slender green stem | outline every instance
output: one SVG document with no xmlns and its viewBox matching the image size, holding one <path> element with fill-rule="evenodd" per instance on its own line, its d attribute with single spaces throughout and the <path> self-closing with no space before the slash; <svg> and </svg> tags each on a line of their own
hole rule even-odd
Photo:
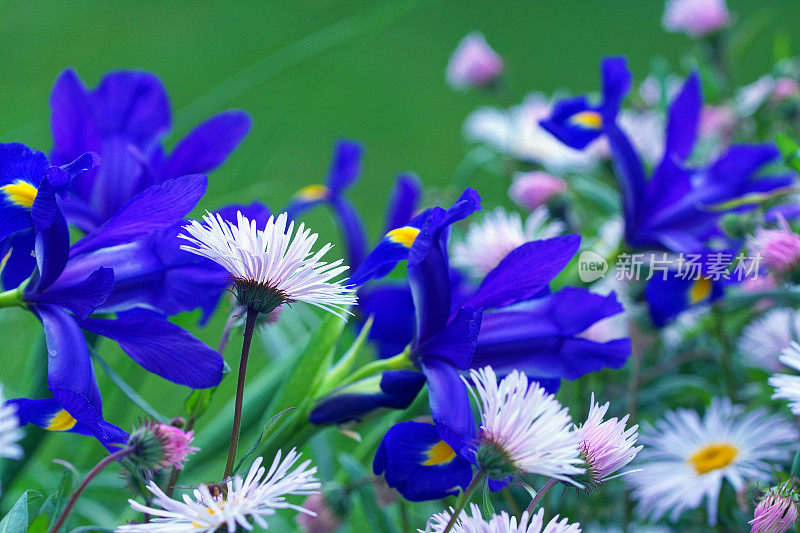
<svg viewBox="0 0 800 533">
<path fill-rule="evenodd" d="M 457 519 L 469 500 L 472 494 L 482 483 L 486 476 L 486 472 L 482 470 L 479 470 L 465 491 L 461 495 L 455 508 L 452 512 L 452 514 L 445 528 L 442 533 L 448 533 L 453 527 Z"/>
<path fill-rule="evenodd" d="M 551 488 L 557 484 L 558 480 L 554 478 L 550 478 L 546 483 L 536 494 L 532 499 L 527 508 L 526 511 L 529 515 L 535 510 L 538 504 Z"/>
<path fill-rule="evenodd" d="M 229 448 L 227 462 L 223 476 L 223 480 L 229 477 L 233 471 L 240 432 L 242 408 L 247 364 L 253 335 L 257 319 L 258 313 L 255 309 L 248 308 L 246 315 L 246 320 L 241 358 L 240 363 L 238 377 L 235 408 L 232 431 Z"/>
<path fill-rule="evenodd" d="M 414 368 L 407 351 L 403 352 L 390 358 L 376 360 L 366 364 L 357 370 L 341 382 L 338 386 L 342 386 L 391 370 L 401 370 Z"/>
<path fill-rule="evenodd" d="M 131 448 L 123 448 L 107 456 L 94 466 L 86 476 L 73 494 L 54 526 L 49 531 L 49 533 L 57 533 L 63 526 L 74 506 L 84 490 L 88 487 L 89 483 L 108 465 L 130 454 L 134 450 Z"/>
<path fill-rule="evenodd" d="M 0 308 L 9 307 L 24 307 L 23 296 L 23 291 L 20 286 L 14 289 L 2 292 L 0 292 Z"/>
<path fill-rule="evenodd" d="M 721 345 L 720 360 L 720 365 L 722 370 L 726 392 L 733 402 L 737 401 L 737 393 L 736 382 L 732 362 L 734 347 L 727 334 L 724 323 L 724 316 L 721 308 L 715 304 L 713 311 L 715 323 L 716 334 Z"/>
</svg>

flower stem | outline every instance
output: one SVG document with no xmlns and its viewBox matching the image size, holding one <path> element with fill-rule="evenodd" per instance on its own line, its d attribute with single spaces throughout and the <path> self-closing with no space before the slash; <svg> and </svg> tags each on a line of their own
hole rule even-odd
<svg viewBox="0 0 800 533">
<path fill-rule="evenodd" d="M 128 455 L 132 452 L 132 448 L 123 448 L 107 456 L 94 466 L 90 472 L 86 476 L 71 497 L 56 523 L 49 531 L 49 533 L 57 533 L 63 526 L 77 501 L 90 482 L 108 465 Z"/>
<path fill-rule="evenodd" d="M 486 476 L 486 472 L 482 470 L 478 471 L 466 490 L 462 493 L 454 510 L 445 528 L 442 533 L 448 533 L 453 527 L 457 519 L 469 500 L 472 494 L 483 481 Z"/>
<path fill-rule="evenodd" d="M 381 359 L 373 361 L 362 366 L 336 386 L 342 386 L 391 370 L 396 370 L 413 369 L 414 367 L 409 357 L 408 351 L 404 351 L 388 359 Z"/>
<path fill-rule="evenodd" d="M 248 308 L 246 315 L 246 320 L 241 358 L 239 368 L 236 397 L 234 417 L 226 467 L 223 475 L 223 479 L 227 479 L 232 473 L 234 466 L 240 431 L 242 406 L 247 363 L 249 355 L 251 342 L 255 328 L 258 312 L 254 309 Z"/>
<path fill-rule="evenodd" d="M 23 299 L 23 291 L 19 286 L 18 288 L 2 292 L 0 292 L 0 308 L 20 306 L 24 306 Z"/>
<path fill-rule="evenodd" d="M 526 507 L 526 512 L 530 515 L 536 508 L 538 504 L 550 489 L 558 483 L 558 480 L 554 478 L 550 478 L 546 483 L 536 494 L 532 499 L 527 508 Z"/>
</svg>

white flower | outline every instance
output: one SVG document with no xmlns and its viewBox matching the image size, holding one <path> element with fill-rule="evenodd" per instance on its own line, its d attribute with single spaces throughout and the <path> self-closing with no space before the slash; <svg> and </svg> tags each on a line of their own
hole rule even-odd
<svg viewBox="0 0 800 533">
<path fill-rule="evenodd" d="M 475 504 L 470 504 L 471 516 L 463 509 L 459 515 L 451 530 L 454 533 L 581 533 L 580 523 L 569 524 L 567 519 L 555 515 L 545 526 L 544 517 L 544 509 L 540 508 L 537 513 L 530 515 L 527 511 L 523 512 L 519 520 L 505 511 L 492 516 L 488 522 L 483 519 L 479 507 Z M 443 533 L 454 510 L 451 506 L 449 510 L 433 515 L 429 521 L 427 531 L 434 533 Z M 425 533 L 425 530 L 417 530 L 421 533 Z"/>
<path fill-rule="evenodd" d="M 572 422 L 567 408 L 563 408 L 555 398 L 536 383 L 529 384 L 526 375 L 516 370 L 507 375 L 499 384 L 493 369 L 488 366 L 478 371 L 472 369 L 469 374 L 474 387 L 471 392 L 479 407 L 481 419 L 480 432 L 476 448 L 476 457 L 478 466 L 488 471 L 491 477 L 514 474 L 539 474 L 573 483 L 569 476 L 583 473 L 578 445 L 578 434 L 571 430 Z"/>
<path fill-rule="evenodd" d="M 746 326 L 738 343 L 738 349 L 750 366 L 760 367 L 772 372 L 780 370 L 782 367 L 779 361 L 779 357 L 790 345 L 792 341 L 800 332 L 800 312 L 787 308 L 777 308 L 769 311 Z"/>
<path fill-rule="evenodd" d="M 257 229 L 255 221 L 251 221 L 239 212 L 236 224 L 225 221 L 220 215 L 208 213 L 202 217 L 205 225 L 193 220 L 184 229 L 187 233 L 179 236 L 192 244 L 180 247 L 192 253 L 208 258 L 219 264 L 231 274 L 241 304 L 266 313 L 285 303 L 305 302 L 341 316 L 357 299 L 353 288 L 345 286 L 346 279 L 331 281 L 347 270 L 348 266 L 341 266 L 342 259 L 329 263 L 321 262 L 321 258 L 333 247 L 328 243 L 315 253 L 310 250 L 319 236 L 301 224 L 294 233 L 294 220 L 287 225 L 287 213 L 282 213 L 275 219 L 272 215 L 263 230 Z"/>
<path fill-rule="evenodd" d="M 774 374 L 768 381 L 770 385 L 775 388 L 775 392 L 772 396 L 773 399 L 783 399 L 788 401 L 789 408 L 796 415 L 800 415 L 800 376 L 787 374 Z M 800 344 L 792 341 L 779 358 L 782 363 L 800 372 Z"/>
<path fill-rule="evenodd" d="M 773 464 L 789 460 L 796 446 L 798 432 L 779 416 L 769 414 L 763 409 L 745 413 L 741 407 L 732 405 L 729 399 L 713 399 L 702 419 L 695 410 L 681 409 L 667 412 L 662 420 L 643 431 L 641 441 L 647 446 L 639 456 L 641 470 L 626 476 L 638 502 L 637 511 L 643 516 L 651 516 L 655 521 L 668 512 L 671 520 L 675 521 L 685 510 L 699 507 L 705 498 L 709 525 L 716 524 L 718 499 L 723 480 L 727 480 L 737 492 L 749 481 L 770 480 Z"/>
<path fill-rule="evenodd" d="M 526 97 L 523 103 L 507 110 L 488 107 L 479 108 L 468 116 L 465 122 L 464 131 L 468 139 L 490 145 L 500 151 L 520 160 L 537 162 L 556 174 L 565 171 L 584 171 L 594 167 L 601 153 L 592 145 L 582 152 L 566 146 L 539 125 L 539 121 L 549 118 L 552 107 L 546 96 L 536 92 Z"/>
<path fill-rule="evenodd" d="M 280 450 L 268 471 L 263 467 L 261 456 L 255 461 L 244 479 L 237 475 L 226 482 L 226 490 L 212 490 L 206 485 L 199 485 L 191 496 L 187 494 L 180 500 L 170 498 L 152 481 L 147 488 L 155 495 L 150 507 L 129 499 L 130 506 L 136 511 L 153 516 L 150 523 L 120 525 L 115 531 L 120 533 L 153 532 L 183 532 L 210 533 L 224 527 L 228 532 L 235 532 L 239 527 L 249 531 L 253 529 L 251 521 L 261 529 L 269 529 L 265 517 L 275 514 L 276 510 L 288 508 L 314 515 L 311 511 L 285 501 L 287 495 L 308 495 L 317 493 L 321 485 L 316 477 L 316 467 L 309 468 L 311 460 L 306 460 L 290 472 L 300 455 L 293 448 L 282 461 Z"/>
<path fill-rule="evenodd" d="M 524 224 L 519 213 L 508 213 L 501 207 L 497 207 L 494 211 L 487 213 L 479 223 L 473 223 L 469 225 L 464 242 L 454 243 L 452 253 L 452 261 L 455 266 L 467 269 L 476 277 L 481 278 L 494 268 L 512 251 L 528 241 L 552 238 L 561 234 L 564 230 L 564 224 L 559 221 L 549 221 L 549 213 L 546 207 L 541 206 L 531 212 Z"/>
<path fill-rule="evenodd" d="M 638 424 L 626 429 L 629 414 L 620 419 L 614 418 L 604 421 L 603 419 L 610 405 L 608 402 L 602 406 L 595 402 L 594 394 L 592 393 L 589 413 L 586 421 L 581 425 L 576 427 L 576 431 L 579 435 L 581 455 L 586 462 L 587 470 L 585 476 L 589 478 L 593 484 L 600 484 L 608 480 L 630 472 L 626 472 L 612 476 L 616 472 L 631 462 L 643 446 L 635 446 L 638 436 Z"/>
<path fill-rule="evenodd" d="M 20 460 L 23 456 L 23 451 L 18 443 L 24 435 L 23 431 L 19 427 L 19 421 L 16 412 L 15 406 L 4 403 L 4 399 L 2 387 L 0 384 L 0 459 L 5 458 Z"/>
</svg>

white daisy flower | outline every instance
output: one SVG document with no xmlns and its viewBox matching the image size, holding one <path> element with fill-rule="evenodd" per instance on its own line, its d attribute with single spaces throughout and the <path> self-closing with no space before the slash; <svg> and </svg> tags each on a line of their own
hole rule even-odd
<svg viewBox="0 0 800 533">
<path fill-rule="evenodd" d="M 229 533 L 241 528 L 249 531 L 253 529 L 252 523 L 264 530 L 269 527 L 265 517 L 275 514 L 277 509 L 291 509 L 313 515 L 312 511 L 286 501 L 286 495 L 305 495 L 316 494 L 321 485 L 316 477 L 316 467 L 309 468 L 311 461 L 307 460 L 290 471 L 301 455 L 294 448 L 283 458 L 279 450 L 268 471 L 263 465 L 261 456 L 255 461 L 244 479 L 237 475 L 227 481 L 225 487 L 201 485 L 196 488 L 191 496 L 187 494 L 180 500 L 169 498 L 152 480 L 147 488 L 156 496 L 152 501 L 153 507 L 129 499 L 132 509 L 152 516 L 150 523 L 120 525 L 115 531 L 119 533 L 154 532 L 181 532 L 210 533 L 224 527 Z"/>
<path fill-rule="evenodd" d="M 594 394 L 592 393 L 589 413 L 586 421 L 581 426 L 576 426 L 575 430 L 579 435 L 581 456 L 584 460 L 586 465 L 586 473 L 581 477 L 581 481 L 586 480 L 589 485 L 596 486 L 616 477 L 630 472 L 613 475 L 631 462 L 643 446 L 635 446 L 638 436 L 638 424 L 626 429 L 629 414 L 620 419 L 612 418 L 604 421 L 603 419 L 610 406 L 608 402 L 602 406 L 595 402 Z"/>
<path fill-rule="evenodd" d="M 569 524 L 567 518 L 560 518 L 557 514 L 545 525 L 544 518 L 544 509 L 540 508 L 537 513 L 530 515 L 527 511 L 523 512 L 519 520 L 505 511 L 494 515 L 487 521 L 483 519 L 479 507 L 475 504 L 470 504 L 471 515 L 464 510 L 462 510 L 450 531 L 454 533 L 581 533 L 580 523 Z M 426 530 L 418 530 L 419 533 L 443 533 L 455 509 L 451 508 L 447 511 L 435 514 L 430 519 Z"/>
<path fill-rule="evenodd" d="M 780 373 L 772 376 L 768 381 L 770 385 L 774 387 L 775 392 L 772 396 L 773 399 L 782 399 L 788 401 L 788 406 L 795 415 L 800 415 L 800 376 Z M 796 342 L 791 342 L 790 344 L 779 358 L 782 363 L 800 372 L 800 345 Z"/>
<path fill-rule="evenodd" d="M 180 246 L 184 250 L 205 257 L 219 264 L 230 273 L 240 304 L 266 314 L 284 303 L 305 302 L 340 316 L 347 312 L 346 308 L 356 303 L 355 290 L 345 285 L 346 279 L 332 280 L 347 270 L 341 259 L 330 263 L 321 262 L 322 257 L 334 246 L 328 243 L 315 253 L 310 250 L 319 237 L 301 223 L 295 233 L 293 220 L 287 225 L 287 213 L 282 213 L 275 219 L 272 215 L 263 230 L 258 229 L 255 222 L 238 212 L 236 224 L 223 220 L 220 215 L 208 213 L 202 217 L 205 224 L 193 220 L 184 227 L 186 234 L 178 235 L 192 244 Z"/>
<path fill-rule="evenodd" d="M 771 310 L 749 323 L 744 329 L 738 343 L 738 349 L 750 366 L 759 367 L 771 372 L 782 370 L 779 357 L 800 334 L 800 313 L 790 308 L 777 308 Z"/>
<path fill-rule="evenodd" d="M 719 493 L 724 480 L 728 481 L 737 492 L 749 481 L 762 481 L 770 479 L 773 464 L 789 460 L 796 446 L 798 432 L 779 416 L 769 414 L 762 409 L 744 413 L 742 407 L 732 405 L 729 399 L 715 398 L 702 418 L 696 411 L 688 409 L 669 410 L 657 424 L 644 430 L 641 440 L 646 446 L 641 454 L 640 471 L 634 472 L 626 477 L 638 502 L 637 511 L 643 516 L 651 516 L 655 521 L 668 512 L 670 520 L 675 521 L 685 510 L 697 508 L 706 500 L 708 521 L 710 525 L 716 524 Z"/>
<path fill-rule="evenodd" d="M 594 167 L 601 155 L 593 145 L 581 151 L 566 146 L 539 125 L 540 121 L 550 117 L 552 106 L 547 97 L 538 92 L 527 96 L 523 103 L 507 110 L 489 107 L 479 108 L 468 116 L 464 125 L 465 136 L 471 140 L 487 144 L 499 151 L 521 160 L 538 162 L 552 172 L 577 171 L 584 171 Z"/>
<path fill-rule="evenodd" d="M 525 374 L 515 370 L 499 382 L 492 368 L 488 366 L 480 370 L 470 370 L 470 377 L 475 389 L 470 389 L 479 407 L 481 419 L 480 432 L 475 451 L 478 466 L 487 472 L 492 479 L 499 479 L 508 475 L 539 474 L 576 484 L 569 476 L 584 473 L 578 447 L 578 434 L 572 430 L 572 422 L 567 408 L 563 408 L 555 398 L 536 383 L 529 384 Z M 467 378 L 462 378 L 469 385 Z"/>
<path fill-rule="evenodd" d="M 470 224 L 463 242 L 458 242 L 453 245 L 451 257 L 454 265 L 468 270 L 476 277 L 481 278 L 494 268 L 512 251 L 526 242 L 551 238 L 562 234 L 565 228 L 562 222 L 549 220 L 550 214 L 545 206 L 540 206 L 532 211 L 523 224 L 521 216 L 517 213 L 508 213 L 501 206 L 486 214 L 480 222 Z"/>
<path fill-rule="evenodd" d="M 21 447 L 18 443 L 23 437 L 24 433 L 19 427 L 19 421 L 16 412 L 16 408 L 12 405 L 4 404 L 4 399 L 2 385 L 0 385 L 0 459 L 5 458 L 14 459 L 18 460 L 23 458 L 23 451 Z"/>
</svg>

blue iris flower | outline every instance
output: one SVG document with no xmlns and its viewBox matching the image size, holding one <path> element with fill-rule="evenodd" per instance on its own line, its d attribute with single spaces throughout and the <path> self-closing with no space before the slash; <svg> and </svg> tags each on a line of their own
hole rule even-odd
<svg viewBox="0 0 800 533">
<path fill-rule="evenodd" d="M 94 90 L 88 89 L 75 71 L 70 68 L 61 73 L 55 83 L 51 96 L 51 126 L 54 142 L 50 157 L 54 164 L 61 165 L 73 160 L 84 152 L 94 152 L 100 155 L 105 164 L 75 180 L 71 192 L 71 202 L 64 207 L 68 222 L 88 233 L 99 227 L 133 197 L 151 186 L 180 176 L 210 172 L 223 163 L 250 130 L 251 120 L 244 111 L 233 110 L 220 113 L 202 123 L 176 144 L 170 153 L 166 154 L 161 142 L 171 128 L 171 114 L 168 96 L 160 80 L 153 74 L 137 71 L 115 71 L 104 76 Z"/>
<path fill-rule="evenodd" d="M 48 350 L 48 388 L 53 396 L 52 401 L 20 401 L 20 417 L 53 430 L 90 433 L 106 444 L 122 434 L 103 420 L 101 399 L 93 371 L 90 353 L 82 329 L 115 340 L 128 355 L 146 369 L 176 383 L 195 388 L 209 388 L 221 382 L 224 363 L 221 356 L 184 330 L 162 318 L 144 290 L 137 301 L 136 285 L 154 271 L 146 254 L 126 254 L 126 247 L 175 227 L 206 191 L 207 179 L 201 175 L 186 176 L 159 183 L 136 195 L 102 225 L 72 245 L 62 207 L 70 202 L 67 189 L 75 168 L 85 169 L 87 165 L 67 166 L 67 170 L 47 165 L 44 155 L 19 145 L 0 145 L 0 169 L 15 169 L 15 188 L 3 189 L 6 202 L 29 203 L 29 220 L 33 227 L 34 275 L 21 287 L 23 303 L 43 324 Z M 95 318 L 92 314 L 117 312 L 117 319 Z M 18 224 L 18 233 L 32 231 L 23 224 Z M 30 200 L 20 201 L 20 186 Z M 53 400 L 61 408 L 53 412 Z M 216 281 L 224 286 L 224 278 Z"/>
<path fill-rule="evenodd" d="M 714 209 L 714 205 L 740 198 L 750 193 L 765 192 L 792 184 L 791 175 L 755 178 L 761 167 L 779 159 L 781 153 L 771 144 L 730 146 L 718 159 L 704 167 L 697 168 L 687 165 L 696 141 L 699 117 L 702 105 L 700 81 L 696 73 L 690 75 L 669 108 L 664 155 L 648 180 L 643 164 L 628 138 L 615 119 L 621 102 L 630 86 L 631 76 L 624 58 L 606 58 L 602 64 L 603 102 L 594 108 L 584 96 L 558 102 L 549 118 L 540 124 L 568 146 L 580 149 L 602 134 L 610 143 L 622 196 L 626 242 L 633 248 L 670 250 L 678 252 L 700 252 L 706 247 L 710 238 L 722 236 L 717 223 L 726 210 Z"/>
</svg>

